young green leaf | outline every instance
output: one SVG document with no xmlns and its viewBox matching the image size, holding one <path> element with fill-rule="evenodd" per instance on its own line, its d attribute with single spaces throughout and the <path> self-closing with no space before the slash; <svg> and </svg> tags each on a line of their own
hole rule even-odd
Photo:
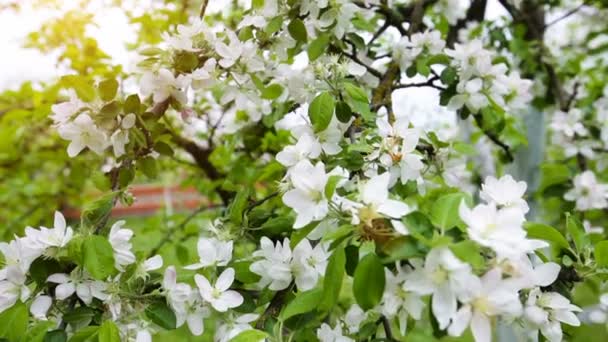
<svg viewBox="0 0 608 342">
<path fill-rule="evenodd" d="M 604 241 L 599 241 L 595 246 L 595 251 L 594 253 L 595 259 L 597 266 L 602 267 L 608 267 L 608 240 L 602 240 Z"/>
<path fill-rule="evenodd" d="M 369 310 L 376 306 L 381 301 L 385 286 L 385 273 L 383 264 L 377 255 L 372 252 L 363 257 L 359 262 L 355 271 L 353 283 L 353 291 L 357 304 L 364 310 Z"/>
<path fill-rule="evenodd" d="M 84 267 L 89 274 L 94 278 L 100 280 L 104 280 L 115 273 L 113 249 L 109 241 L 104 237 L 96 235 L 92 235 L 85 239 L 82 247 L 84 263 Z"/>
<path fill-rule="evenodd" d="M 463 223 L 461 219 L 460 220 L 459 209 L 460 204 L 463 200 L 468 205 L 470 205 L 472 201 L 470 195 L 463 193 L 452 193 L 440 197 L 434 202 L 431 209 L 430 217 L 432 224 L 444 230 L 446 230 L 457 226 L 459 227 L 463 227 Z"/>
<path fill-rule="evenodd" d="M 145 310 L 146 317 L 156 324 L 160 326 L 165 329 L 171 330 L 176 328 L 176 317 L 174 313 L 167 305 L 164 301 L 156 301 L 147 307 Z"/>
<path fill-rule="evenodd" d="M 120 342 L 120 336 L 119 331 L 117 327 L 114 322 L 110 320 L 106 320 L 100 327 L 98 333 L 98 342 Z"/>
<path fill-rule="evenodd" d="M 319 305 L 319 309 L 323 311 L 327 311 L 333 308 L 337 301 L 342 284 L 345 268 L 346 258 L 344 248 L 336 248 L 329 259 L 323 283 L 323 294 L 321 302 Z"/>
<path fill-rule="evenodd" d="M 310 61 L 313 61 L 320 57 L 326 49 L 328 45 L 331 37 L 327 34 L 321 34 L 319 37 L 310 43 L 307 51 L 308 55 Z"/>
<path fill-rule="evenodd" d="M 295 18 L 289 23 L 288 27 L 288 31 L 292 37 L 293 38 L 297 41 L 306 43 L 307 39 L 307 31 L 305 26 L 302 20 L 298 18 Z"/>
<path fill-rule="evenodd" d="M 294 299 L 286 305 L 282 311 L 279 316 L 279 320 L 284 321 L 291 317 L 301 314 L 313 311 L 317 308 L 323 296 L 323 290 L 320 288 L 315 288 L 308 291 L 298 293 Z"/>
<path fill-rule="evenodd" d="M 247 330 L 240 333 L 230 340 L 230 342 L 241 342 L 260 341 L 268 337 L 267 333 L 259 330 L 253 329 L 249 330 Z"/>
<path fill-rule="evenodd" d="M 332 95 L 327 92 L 323 92 L 313 99 L 309 107 L 308 113 L 311 121 L 316 132 L 324 131 L 328 126 L 332 119 L 335 107 L 335 101 Z"/>
<path fill-rule="evenodd" d="M 589 240 L 580 221 L 576 217 L 569 213 L 566 213 L 566 228 L 576 247 L 577 251 L 581 252 L 589 244 Z"/>
<path fill-rule="evenodd" d="M 28 324 L 28 310 L 25 304 L 18 300 L 13 306 L 0 314 L 0 338 L 4 338 L 10 341 L 20 341 L 25 336 Z"/>
<path fill-rule="evenodd" d="M 113 100 L 116 96 L 119 84 L 118 83 L 115 79 L 108 79 L 101 81 L 98 86 L 99 93 L 102 100 L 106 101 L 110 101 Z"/>
</svg>

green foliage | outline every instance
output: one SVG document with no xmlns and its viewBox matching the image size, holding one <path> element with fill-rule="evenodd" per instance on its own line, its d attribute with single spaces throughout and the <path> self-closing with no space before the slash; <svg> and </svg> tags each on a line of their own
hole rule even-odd
<svg viewBox="0 0 608 342">
<path fill-rule="evenodd" d="M 385 285 L 385 279 L 384 268 L 381 261 L 375 253 L 369 253 L 360 260 L 355 270 L 353 282 L 353 293 L 356 300 L 360 307 L 364 310 L 369 310 L 379 303 L 383 293 Z M 368 281 L 372 279 L 375 281 Z"/>
<path fill-rule="evenodd" d="M 106 238 L 97 235 L 93 235 L 88 237 L 84 240 L 82 248 L 84 267 L 95 279 L 104 280 L 115 273 L 114 264 L 114 256 L 112 246 Z"/>
</svg>

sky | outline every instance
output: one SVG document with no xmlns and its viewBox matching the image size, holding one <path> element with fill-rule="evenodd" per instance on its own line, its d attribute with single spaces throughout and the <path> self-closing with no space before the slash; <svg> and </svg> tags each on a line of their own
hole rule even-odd
<svg viewBox="0 0 608 342">
<path fill-rule="evenodd" d="M 2 5 L 15 0 L 0 0 L 0 69 L 0 90 L 17 88 L 23 81 L 41 81 L 50 80 L 68 72 L 57 67 L 55 62 L 58 54 L 56 52 L 45 55 L 34 49 L 23 48 L 23 43 L 28 33 L 37 30 L 41 23 L 58 16 L 75 6 L 78 0 L 61 0 L 62 8 L 58 10 L 34 8 L 31 4 L 33 0 L 21 0 L 22 8 L 20 12 L 8 9 L 1 9 Z M 113 58 L 114 62 L 122 65 L 127 71 L 132 69 L 134 61 L 134 54 L 126 49 L 125 44 L 135 40 L 135 33 L 129 25 L 127 18 L 119 8 L 112 8 L 107 6 L 108 0 L 89 0 L 87 5 L 93 14 L 95 12 L 94 24 L 87 28 L 87 34 L 97 39 L 100 47 Z M 394 108 L 398 115 L 403 114 L 421 113 L 423 115 L 414 115 L 418 124 L 423 125 L 428 124 L 428 111 L 437 112 L 438 105 L 438 91 L 430 88 L 410 88 L 396 91 L 393 96 Z M 486 15 L 489 20 L 495 20 L 507 14 L 497 0 L 489 0 Z M 230 0 L 214 0 L 209 2 L 208 13 L 217 12 L 227 8 L 224 4 Z M 155 0 L 123 0 L 123 3 L 133 2 L 131 6 L 149 6 Z"/>
</svg>

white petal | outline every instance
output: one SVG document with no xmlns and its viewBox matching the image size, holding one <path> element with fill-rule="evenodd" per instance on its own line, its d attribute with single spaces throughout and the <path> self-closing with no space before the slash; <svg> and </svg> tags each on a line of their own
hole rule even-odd
<svg viewBox="0 0 608 342">
<path fill-rule="evenodd" d="M 491 342 L 491 335 L 492 337 L 491 328 L 491 324 L 488 317 L 482 314 L 475 312 L 473 315 L 471 322 L 471 330 L 476 342 Z"/>
<path fill-rule="evenodd" d="M 378 212 L 394 218 L 400 218 L 405 215 L 411 211 L 410 207 L 406 204 L 402 202 L 388 199 L 383 204 L 378 207 Z"/>
<path fill-rule="evenodd" d="M 34 317 L 39 318 L 45 318 L 47 312 L 52 304 L 52 299 L 50 296 L 42 295 L 35 298 L 32 303 L 30 307 L 30 312 Z"/>
<path fill-rule="evenodd" d="M 188 327 L 193 335 L 198 336 L 202 334 L 204 330 L 203 316 L 195 314 L 189 314 L 186 319 Z"/>
<path fill-rule="evenodd" d="M 233 268 L 226 268 L 228 269 L 224 270 L 217 280 L 215 286 L 219 291 L 224 291 L 228 289 L 232 284 L 234 280 L 235 274 L 235 272 Z"/>
<path fill-rule="evenodd" d="M 55 289 L 55 294 L 58 300 L 63 300 L 67 298 L 72 295 L 75 291 L 75 286 L 72 282 L 69 282 L 58 285 Z"/>
</svg>

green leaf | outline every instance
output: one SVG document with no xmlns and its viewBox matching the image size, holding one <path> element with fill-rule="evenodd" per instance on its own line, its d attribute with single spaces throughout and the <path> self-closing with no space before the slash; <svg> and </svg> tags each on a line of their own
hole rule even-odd
<svg viewBox="0 0 608 342">
<path fill-rule="evenodd" d="M 173 156 L 174 152 L 172 148 L 166 143 L 161 141 L 157 141 L 153 148 L 153 149 L 162 155 L 171 156 Z"/>
<path fill-rule="evenodd" d="M 113 249 L 109 241 L 104 237 L 96 235 L 91 235 L 84 240 L 83 247 L 84 268 L 94 278 L 100 280 L 104 280 L 115 273 Z"/>
<path fill-rule="evenodd" d="M 479 246 L 470 240 L 465 240 L 449 246 L 450 250 L 460 259 L 465 262 L 471 265 L 475 269 L 482 269 L 485 265 L 485 260 L 482 255 Z"/>
<path fill-rule="evenodd" d="M 264 99 L 273 100 L 278 98 L 283 92 L 283 87 L 280 85 L 275 83 L 270 85 L 266 87 L 262 90 L 261 97 Z"/>
<path fill-rule="evenodd" d="M 539 223 L 529 222 L 524 222 L 524 228 L 526 229 L 528 238 L 537 239 L 543 240 L 548 242 L 557 248 L 566 250 L 570 247 L 568 242 L 564 236 L 556 229 L 548 225 Z"/>
<path fill-rule="evenodd" d="M 283 17 L 281 16 L 277 16 L 269 21 L 266 27 L 265 32 L 269 35 L 271 35 L 276 32 L 280 30 L 284 21 Z"/>
<path fill-rule="evenodd" d="M 123 106 L 123 110 L 125 114 L 133 113 L 134 114 L 141 114 L 141 102 L 138 95 L 137 94 L 133 94 L 129 96 L 128 96 Z"/>
<path fill-rule="evenodd" d="M 27 330 L 27 333 L 23 340 L 29 342 L 42 342 L 47 333 L 48 330 L 53 328 L 56 325 L 52 322 L 48 321 L 40 321 L 35 325 Z"/>
<path fill-rule="evenodd" d="M 366 92 L 361 88 L 351 83 L 344 83 L 344 88 L 348 96 L 353 100 L 357 102 L 361 102 L 367 104 L 369 104 L 369 100 Z"/>
<path fill-rule="evenodd" d="M 85 225 L 91 227 L 95 227 L 104 221 L 109 214 L 113 207 L 115 202 L 116 193 L 112 192 L 103 196 L 95 201 L 87 205 L 84 209 L 82 213 L 82 220 Z"/>
<path fill-rule="evenodd" d="M 171 330 L 176 328 L 176 318 L 174 313 L 167 305 L 164 301 L 158 301 L 148 306 L 145 310 L 146 317 L 156 324 L 166 329 Z"/>
<path fill-rule="evenodd" d="M 63 320 L 68 323 L 72 325 L 81 326 L 85 326 L 89 324 L 92 320 L 95 315 L 94 310 L 88 307 L 84 306 L 85 307 L 79 307 L 71 310 L 65 313 Z"/>
<path fill-rule="evenodd" d="M 251 330 L 247 330 L 240 333 L 229 341 L 232 342 L 254 342 L 259 341 L 264 339 L 269 336 L 268 335 L 267 333 L 259 330 L 253 329 Z"/>
<path fill-rule="evenodd" d="M 242 224 L 243 217 L 243 213 L 247 206 L 249 196 L 251 192 L 250 188 L 246 187 L 246 188 L 238 192 L 230 206 L 228 211 L 228 215 L 232 222 L 238 225 Z"/>
<path fill-rule="evenodd" d="M 102 100 L 106 101 L 110 101 L 114 99 L 116 96 L 119 84 L 118 83 L 115 79 L 108 79 L 101 81 L 98 86 L 99 93 Z"/>
<path fill-rule="evenodd" d="M 342 285 L 345 268 L 346 258 L 344 248 L 336 248 L 330 257 L 327 266 L 323 283 L 323 293 L 321 302 L 319 305 L 319 310 L 328 311 L 332 309 L 337 302 Z"/>
<path fill-rule="evenodd" d="M 307 31 L 305 26 L 302 20 L 298 18 L 295 18 L 289 23 L 288 27 L 288 31 L 292 37 L 293 38 L 297 41 L 306 43 L 307 39 Z"/>
<path fill-rule="evenodd" d="M 325 196 L 328 200 L 332 198 L 336 188 L 338 184 L 343 178 L 342 176 L 338 175 L 334 175 L 330 176 L 326 184 L 324 192 Z"/>
<path fill-rule="evenodd" d="M 380 259 L 375 253 L 371 252 L 363 257 L 359 262 L 355 271 L 353 282 L 353 293 L 357 303 L 365 311 L 369 310 L 376 306 L 381 301 L 385 286 L 385 274 L 384 267 Z"/>
<path fill-rule="evenodd" d="M 566 213 L 566 228 L 576 247 L 577 251 L 581 252 L 589 243 L 589 240 L 580 221 L 574 216 L 569 213 Z"/>
<path fill-rule="evenodd" d="M 81 76 L 75 75 L 66 75 L 61 78 L 61 83 L 65 86 L 71 88 L 75 91 L 79 98 L 86 102 L 93 101 L 96 97 L 96 91 L 91 82 L 85 78 Z"/>
<path fill-rule="evenodd" d="M 76 331 L 69 340 L 69 342 L 86 342 L 90 341 L 91 342 L 96 341 L 98 340 L 93 338 L 97 337 L 97 333 L 98 335 L 99 326 L 88 326 Z"/>
<path fill-rule="evenodd" d="M 310 43 L 307 51 L 309 59 L 311 62 L 315 60 L 322 55 L 325 51 L 329 43 L 330 39 L 329 34 L 322 34 Z"/>
<path fill-rule="evenodd" d="M 358 246 L 350 245 L 345 248 L 346 262 L 345 268 L 348 275 L 352 277 L 354 274 L 359 261 L 359 250 Z"/>
<path fill-rule="evenodd" d="M 440 197 L 434 202 L 431 208 L 430 218 L 432 223 L 443 230 L 446 230 L 457 226 L 462 228 L 464 224 L 460 218 L 459 213 L 459 209 L 460 203 L 464 200 L 467 205 L 471 205 L 472 201 L 470 195 L 463 193 L 452 193 Z"/>
<path fill-rule="evenodd" d="M 0 314 L 0 337 L 8 339 L 9 342 L 20 341 L 25 336 L 28 323 L 28 310 L 25 304 L 18 300 L 14 305 Z"/>
<path fill-rule="evenodd" d="M 156 159 L 150 156 L 148 156 L 138 161 L 138 165 L 139 167 L 148 178 L 155 179 L 158 175 L 158 171 Z"/>
<path fill-rule="evenodd" d="M 323 296 L 323 289 L 319 288 L 315 288 L 308 291 L 298 293 L 293 300 L 288 303 L 282 311 L 279 316 L 279 320 L 284 321 L 291 317 L 301 314 L 313 311 L 317 308 Z"/>
<path fill-rule="evenodd" d="M 59 330 L 48 331 L 44 337 L 43 342 L 63 342 L 67 341 L 67 335 L 65 331 L 63 330 L 57 329 Z"/>
<path fill-rule="evenodd" d="M 594 254 L 596 263 L 599 267 L 608 267 L 608 240 L 602 240 L 604 241 L 599 241 L 595 246 L 595 250 Z"/>
<path fill-rule="evenodd" d="M 347 103 L 343 101 L 340 101 L 336 103 L 336 109 L 335 107 L 336 116 L 339 121 L 344 123 L 348 123 L 350 120 L 352 116 L 352 111 L 350 107 Z"/>
<path fill-rule="evenodd" d="M 440 76 L 441 80 L 444 84 L 449 85 L 455 82 L 457 78 L 458 75 L 456 69 L 450 66 L 447 66 L 442 72 Z"/>
<path fill-rule="evenodd" d="M 98 342 L 120 342 L 120 336 L 119 331 L 117 327 L 112 320 L 106 320 L 100 327 L 98 333 Z"/>
<path fill-rule="evenodd" d="M 311 103 L 309 107 L 308 113 L 311 121 L 316 132 L 320 132 L 326 129 L 331 121 L 335 107 L 335 102 L 333 96 L 327 92 L 323 92 L 314 99 Z"/>
</svg>

